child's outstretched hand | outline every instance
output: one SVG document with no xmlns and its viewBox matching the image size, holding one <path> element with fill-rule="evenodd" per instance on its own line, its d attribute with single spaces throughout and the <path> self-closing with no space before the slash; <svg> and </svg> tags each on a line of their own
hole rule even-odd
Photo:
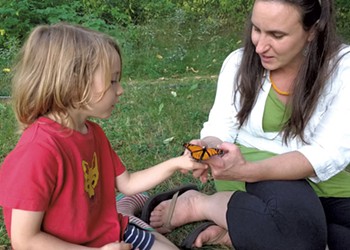
<svg viewBox="0 0 350 250">
<path fill-rule="evenodd" d="M 124 241 L 120 242 L 117 242 L 119 241 L 111 243 L 104 245 L 105 246 L 101 247 L 101 250 L 130 250 L 132 249 L 132 245 L 128 243 L 122 242 Z"/>
<path fill-rule="evenodd" d="M 200 179 L 201 183 L 206 183 L 208 180 L 210 163 L 212 162 L 211 159 L 216 160 L 214 159 L 219 159 L 223 156 L 225 152 L 221 149 L 208 147 L 206 143 L 203 141 L 199 139 L 195 140 L 193 140 L 189 143 L 184 143 L 184 145 L 183 145 L 185 149 L 184 154 L 191 155 L 192 158 L 199 162 L 205 163 L 207 166 L 207 168 L 198 168 L 193 170 L 193 175 L 194 177 Z M 182 170 L 183 174 L 185 171 Z"/>
<path fill-rule="evenodd" d="M 198 161 L 192 158 L 191 154 L 185 153 L 183 155 L 176 158 L 175 159 L 178 163 L 176 164 L 180 167 L 180 171 L 183 173 L 188 173 L 186 172 L 191 171 L 201 169 L 201 170 L 208 169 L 208 165 L 204 162 L 202 161 Z"/>
</svg>

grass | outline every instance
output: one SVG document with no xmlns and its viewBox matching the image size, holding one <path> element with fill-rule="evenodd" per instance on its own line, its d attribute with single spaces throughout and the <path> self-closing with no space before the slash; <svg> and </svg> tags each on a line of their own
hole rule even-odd
<svg viewBox="0 0 350 250">
<path fill-rule="evenodd" d="M 112 145 L 119 155 L 130 172 L 136 171 L 156 164 L 167 159 L 181 154 L 183 150 L 182 144 L 194 138 L 198 138 L 202 124 L 206 120 L 214 99 L 216 87 L 216 77 L 190 77 L 179 79 L 170 79 L 142 82 L 127 82 L 123 85 L 124 89 L 124 94 L 111 117 L 106 120 L 95 120 L 102 126 L 110 140 Z M 0 102 L 0 128 L 1 132 L 0 137 L 0 163 L 16 143 L 19 135 L 15 134 L 16 123 L 9 102 Z M 206 193 L 210 193 L 214 191 L 213 183 L 202 184 L 189 174 L 175 173 L 171 178 L 149 191 L 151 194 L 167 190 L 184 183 L 194 183 L 198 184 L 199 189 Z M 194 226 L 193 224 L 181 228 L 168 235 L 169 239 L 178 244 Z M 0 219 L 0 245 L 10 245 L 1 216 Z M 204 249 L 227 249 L 212 246 Z"/>
</svg>

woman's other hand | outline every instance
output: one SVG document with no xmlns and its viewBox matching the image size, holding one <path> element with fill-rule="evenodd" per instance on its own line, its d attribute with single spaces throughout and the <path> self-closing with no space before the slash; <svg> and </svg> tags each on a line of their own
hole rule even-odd
<svg viewBox="0 0 350 250">
<path fill-rule="evenodd" d="M 234 144 L 225 142 L 220 145 L 220 149 L 222 149 L 225 153 L 221 156 L 215 156 L 210 158 L 206 162 L 210 167 L 213 178 L 219 180 L 241 180 L 243 176 L 242 175 L 242 169 L 246 163 L 246 162 L 239 148 Z"/>
<path fill-rule="evenodd" d="M 128 243 L 122 242 L 124 241 L 120 242 L 117 241 L 117 242 L 110 243 L 102 247 L 101 250 L 130 250 L 132 249 L 132 245 Z"/>
</svg>

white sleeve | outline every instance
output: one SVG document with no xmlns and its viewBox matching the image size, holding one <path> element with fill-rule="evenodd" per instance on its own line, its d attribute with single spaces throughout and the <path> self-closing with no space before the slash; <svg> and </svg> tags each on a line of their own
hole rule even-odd
<svg viewBox="0 0 350 250">
<path fill-rule="evenodd" d="M 309 131 L 311 135 L 310 144 L 297 149 L 311 162 L 317 176 L 318 177 L 310 178 L 313 182 L 325 181 L 345 169 L 350 162 L 350 54 L 342 58 L 334 75 L 328 80 L 332 82 L 326 89 L 320 99 L 319 107 L 315 110 L 317 122 L 311 119 L 310 122 L 316 124 L 311 127 Z"/>
<path fill-rule="evenodd" d="M 233 142 L 235 137 L 236 133 L 237 122 L 235 117 L 237 113 L 237 111 L 234 104 L 233 105 L 234 88 L 236 74 L 240 64 L 243 50 L 239 49 L 230 54 L 224 61 L 219 75 L 215 100 L 213 106 L 210 111 L 208 121 L 204 123 L 203 127 L 200 134 L 201 138 L 208 136 L 213 136 L 217 137 L 223 141 Z"/>
</svg>

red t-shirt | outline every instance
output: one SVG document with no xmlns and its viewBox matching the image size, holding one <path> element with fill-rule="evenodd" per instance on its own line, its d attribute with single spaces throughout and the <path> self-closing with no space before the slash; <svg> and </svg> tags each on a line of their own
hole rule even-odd
<svg viewBox="0 0 350 250">
<path fill-rule="evenodd" d="M 14 150 L 6 157 L 0 170 L 0 204 L 3 208 L 7 231 L 10 237 L 11 213 L 12 208 L 30 211 L 45 211 L 41 230 L 68 242 L 93 247 L 100 247 L 111 242 L 120 241 L 129 219 L 117 213 L 115 197 L 115 177 L 123 173 L 125 168 L 110 144 L 103 130 L 95 123 L 87 121 L 88 133 L 82 134 L 76 131 L 64 131 L 59 124 L 45 117 L 41 117 L 33 124 L 25 130 Z"/>
</svg>

